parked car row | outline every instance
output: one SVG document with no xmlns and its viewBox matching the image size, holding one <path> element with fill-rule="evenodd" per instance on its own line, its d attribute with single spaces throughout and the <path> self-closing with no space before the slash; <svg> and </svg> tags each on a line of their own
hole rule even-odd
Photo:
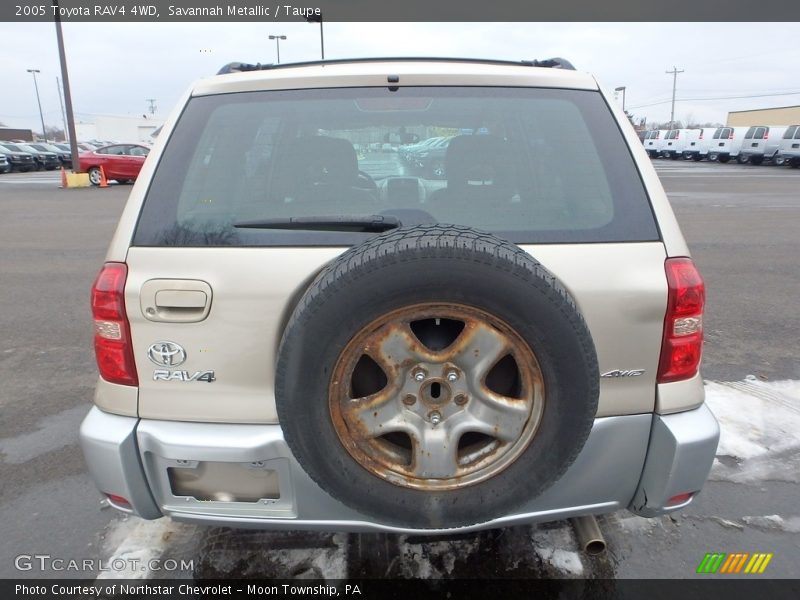
<svg viewBox="0 0 800 600">
<path fill-rule="evenodd" d="M 644 133 L 642 143 L 652 159 L 660 157 L 675 159 L 681 158 L 698 161 L 705 160 L 727 163 L 733 158 L 740 164 L 759 165 L 766 161 L 776 165 L 789 165 L 795 168 L 800 167 L 800 125 L 787 126 L 720 127 L 708 128 L 660 130 L 651 130 Z"/>
<path fill-rule="evenodd" d="M 72 168 L 72 159 L 70 145 L 66 143 L 48 142 L 0 141 L 0 173 L 7 173 L 12 171 L 25 172 L 37 170 L 53 170 L 63 167 Z M 99 147 L 88 143 L 79 143 L 78 147 L 81 152 L 93 151 Z"/>
<path fill-rule="evenodd" d="M 121 183 L 129 183 L 137 177 L 150 148 L 142 144 L 127 144 L 119 143 L 101 144 L 82 142 L 77 144 L 80 151 L 77 171 L 88 173 L 92 185 L 99 185 L 102 179 L 101 168 L 108 180 L 115 180 Z M 12 171 L 25 172 L 40 170 L 54 170 L 62 167 L 73 168 L 70 144 L 35 142 L 10 142 L 0 141 L 0 173 L 7 173 Z"/>
</svg>

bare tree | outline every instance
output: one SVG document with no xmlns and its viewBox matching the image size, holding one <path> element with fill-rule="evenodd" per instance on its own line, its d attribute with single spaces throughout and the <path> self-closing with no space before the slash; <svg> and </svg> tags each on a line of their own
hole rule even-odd
<svg viewBox="0 0 800 600">
<path fill-rule="evenodd" d="M 63 129 L 55 126 L 47 126 L 45 132 L 45 136 L 48 140 L 61 141 L 65 141 L 66 137 Z"/>
</svg>

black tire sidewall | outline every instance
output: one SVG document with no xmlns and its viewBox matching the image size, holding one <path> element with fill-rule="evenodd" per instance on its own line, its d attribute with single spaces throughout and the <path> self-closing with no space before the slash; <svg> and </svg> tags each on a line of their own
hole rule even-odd
<svg viewBox="0 0 800 600">
<path fill-rule="evenodd" d="M 479 261 L 473 253 L 463 252 L 460 258 L 445 256 L 396 261 L 390 255 L 371 262 L 367 273 L 348 273 L 312 302 L 288 326 L 280 347 L 276 386 L 279 416 L 288 444 L 305 470 L 320 486 L 343 503 L 383 522 L 418 528 L 450 528 L 486 521 L 506 514 L 551 486 L 573 461 L 587 437 L 596 412 L 598 380 L 596 358 L 590 335 L 577 311 L 542 278 L 525 278 L 514 272 L 498 270 L 488 261 Z M 358 331 L 385 313 L 410 305 L 430 302 L 451 302 L 480 308 L 503 320 L 526 340 L 537 357 L 545 381 L 545 410 L 533 441 L 514 463 L 490 479 L 455 491 L 422 491 L 396 486 L 370 473 L 349 455 L 333 428 L 328 403 L 329 379 L 340 352 Z"/>
</svg>

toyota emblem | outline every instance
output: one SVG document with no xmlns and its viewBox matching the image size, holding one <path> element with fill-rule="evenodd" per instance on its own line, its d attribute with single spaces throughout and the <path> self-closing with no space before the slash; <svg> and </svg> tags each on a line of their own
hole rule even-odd
<svg viewBox="0 0 800 600">
<path fill-rule="evenodd" d="M 166 367 L 173 367 L 178 366 L 184 363 L 186 359 L 186 353 L 183 347 L 173 342 L 167 341 L 159 341 L 151 345 L 148 349 L 147 354 L 150 361 L 159 366 Z"/>
</svg>

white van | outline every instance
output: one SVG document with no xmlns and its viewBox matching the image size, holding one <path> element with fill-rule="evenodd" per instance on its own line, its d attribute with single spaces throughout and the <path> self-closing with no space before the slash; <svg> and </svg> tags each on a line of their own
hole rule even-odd
<svg viewBox="0 0 800 600">
<path fill-rule="evenodd" d="M 643 140 L 643 144 L 651 159 L 652 158 L 656 158 L 660 155 L 664 140 L 667 130 L 651 130 L 646 132 Z"/>
<path fill-rule="evenodd" d="M 673 129 L 667 131 L 662 149 L 662 155 L 667 158 L 676 159 L 683 156 L 683 152 L 690 141 L 697 141 L 699 134 L 697 129 Z"/>
<path fill-rule="evenodd" d="M 688 131 L 692 132 L 696 132 L 696 139 L 690 136 L 688 140 L 683 152 L 684 159 L 691 159 L 695 161 L 700 161 L 707 157 L 709 149 L 713 140 L 713 136 L 717 129 L 716 127 L 713 128 L 702 128 Z"/>
<path fill-rule="evenodd" d="M 787 128 L 780 142 L 778 153 L 774 159 L 775 164 L 780 165 L 788 164 L 794 168 L 800 167 L 800 125 L 793 125 Z"/>
<path fill-rule="evenodd" d="M 746 132 L 737 160 L 741 164 L 749 162 L 750 164 L 759 165 L 765 160 L 772 160 L 777 153 L 783 136 L 788 127 L 752 126 Z"/>
<path fill-rule="evenodd" d="M 740 151 L 744 136 L 748 129 L 747 127 L 720 127 L 714 132 L 708 151 L 707 156 L 708 160 L 713 161 L 717 160 L 722 163 L 726 163 L 732 158 L 737 158 Z"/>
</svg>

